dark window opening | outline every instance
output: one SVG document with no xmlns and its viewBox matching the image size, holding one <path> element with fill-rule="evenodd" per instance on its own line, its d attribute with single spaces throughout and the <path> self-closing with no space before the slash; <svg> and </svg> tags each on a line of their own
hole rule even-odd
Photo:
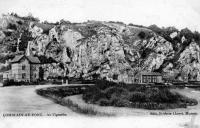
<svg viewBox="0 0 200 128">
<path fill-rule="evenodd" d="M 26 77 L 26 73 L 22 73 L 22 79 L 25 79 Z"/>
<path fill-rule="evenodd" d="M 22 65 L 22 70 L 25 70 L 26 66 L 24 65 Z"/>
</svg>

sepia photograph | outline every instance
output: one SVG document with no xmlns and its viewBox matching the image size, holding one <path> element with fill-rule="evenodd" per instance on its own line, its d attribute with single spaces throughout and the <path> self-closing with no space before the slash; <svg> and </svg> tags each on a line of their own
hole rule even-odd
<svg viewBox="0 0 200 128">
<path fill-rule="evenodd" d="M 200 128 L 200 11 L 200 0 L 5 0 L 0 0 L 0 128 L 19 128 L 26 127 L 35 128 L 34 124 L 38 127 L 66 127 L 89 128 L 104 128 L 108 127 L 123 128 Z"/>
</svg>

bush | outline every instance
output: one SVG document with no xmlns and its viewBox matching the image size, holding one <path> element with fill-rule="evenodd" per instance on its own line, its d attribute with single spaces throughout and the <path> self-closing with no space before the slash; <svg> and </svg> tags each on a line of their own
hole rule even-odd
<svg viewBox="0 0 200 128">
<path fill-rule="evenodd" d="M 141 31 L 138 35 L 140 39 L 145 39 L 146 35 L 145 32 Z"/>
<path fill-rule="evenodd" d="M 116 98 L 111 98 L 111 104 L 112 106 L 121 107 L 129 107 L 131 102 L 130 103 L 127 99 L 119 98 L 114 97 Z"/>
<path fill-rule="evenodd" d="M 145 102 L 147 100 L 146 96 L 147 95 L 141 92 L 133 92 L 130 99 L 131 102 Z"/>
<path fill-rule="evenodd" d="M 95 103 L 97 101 L 101 98 L 104 98 L 105 97 L 105 93 L 104 95 L 103 90 L 102 92 L 99 88 L 95 87 L 88 87 L 86 90 L 86 92 L 89 92 L 84 94 L 86 95 L 83 95 L 83 99 L 87 102 L 91 103 Z"/>
<path fill-rule="evenodd" d="M 4 87 L 7 86 L 15 85 L 15 84 L 14 80 L 10 79 L 12 80 L 7 80 L 3 81 L 3 85 Z"/>
<path fill-rule="evenodd" d="M 7 29 L 17 30 L 17 28 L 16 24 L 9 23 L 7 27 Z"/>
<path fill-rule="evenodd" d="M 101 98 L 97 103 L 98 105 L 103 106 L 110 106 L 111 104 L 110 100 L 109 100 L 105 98 Z"/>
<path fill-rule="evenodd" d="M 111 87 L 113 86 L 107 88 L 107 90 L 106 88 L 104 92 L 107 98 L 111 98 L 113 96 L 117 96 L 118 98 L 118 96 L 122 97 L 123 96 L 127 96 L 128 92 L 128 90 L 124 88 L 120 87 Z"/>
<path fill-rule="evenodd" d="M 54 84 L 61 85 L 62 83 L 62 81 L 59 81 L 55 80 L 51 83 Z"/>
<path fill-rule="evenodd" d="M 3 80 L 3 85 L 4 87 L 9 86 L 14 86 L 27 85 L 37 85 L 40 83 L 36 81 L 34 82 L 20 81 L 14 81 L 13 79 L 9 79 L 4 81 Z"/>
<path fill-rule="evenodd" d="M 191 99 L 183 96 L 177 93 L 171 92 L 168 88 L 164 87 L 160 88 L 161 87 L 148 87 L 145 85 L 133 85 L 119 84 L 111 82 L 105 81 L 99 81 L 96 86 L 90 86 L 88 89 L 87 88 L 83 94 L 83 99 L 88 103 L 92 103 L 97 104 L 102 106 L 106 106 L 127 107 L 135 108 L 154 109 L 184 108 L 190 105 L 195 105 L 199 103 L 194 99 Z"/>
<path fill-rule="evenodd" d="M 110 81 L 102 80 L 96 80 L 95 83 L 96 87 L 102 90 L 105 90 L 107 88 L 116 86 L 116 83 Z"/>
</svg>

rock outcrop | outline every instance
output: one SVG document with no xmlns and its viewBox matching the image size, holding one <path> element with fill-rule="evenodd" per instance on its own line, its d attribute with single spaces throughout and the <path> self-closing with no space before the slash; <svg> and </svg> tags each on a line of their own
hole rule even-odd
<svg viewBox="0 0 200 128">
<path fill-rule="evenodd" d="M 32 53 L 37 56 L 44 56 L 48 58 L 50 57 L 61 63 L 54 66 L 55 71 L 56 67 L 61 72 L 67 72 L 68 77 L 73 77 L 89 79 L 98 78 L 121 82 L 132 83 L 139 72 L 146 71 L 152 72 L 157 71 L 164 74 L 173 74 L 181 76 L 187 75 L 192 80 L 200 80 L 200 49 L 198 43 L 178 31 L 171 32 L 164 36 L 146 27 L 137 26 L 114 22 L 104 22 L 90 21 L 83 23 L 69 23 L 63 24 L 41 23 L 34 21 L 22 21 L 24 20 L 13 16 L 5 17 L 1 21 L 0 39 L 1 43 L 5 38 L 11 37 L 9 40 L 15 41 L 18 36 L 14 37 L 12 35 L 6 35 L 5 30 L 12 20 L 17 27 L 15 31 L 23 32 L 24 27 L 16 22 L 21 21 L 21 25 L 26 23 L 25 31 L 27 29 L 31 34 L 31 38 L 28 38 Z M 177 51 L 176 47 L 181 47 Z"/>
</svg>

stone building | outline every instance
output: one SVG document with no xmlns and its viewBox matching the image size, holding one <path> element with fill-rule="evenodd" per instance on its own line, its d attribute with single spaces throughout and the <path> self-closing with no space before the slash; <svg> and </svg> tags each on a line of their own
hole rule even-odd
<svg viewBox="0 0 200 128">
<path fill-rule="evenodd" d="M 162 78 L 162 74 L 155 72 L 142 72 L 140 73 L 138 79 L 139 77 L 139 81 L 138 82 L 143 84 L 144 83 L 162 83 L 163 82 Z"/>
<path fill-rule="evenodd" d="M 15 57 L 11 62 L 11 74 L 12 74 L 10 79 L 12 79 L 16 81 L 27 81 L 31 82 L 36 81 L 39 79 L 39 70 L 41 70 L 41 65 L 40 61 L 37 57 L 21 55 L 17 55 L 19 56 L 15 56 Z"/>
</svg>

